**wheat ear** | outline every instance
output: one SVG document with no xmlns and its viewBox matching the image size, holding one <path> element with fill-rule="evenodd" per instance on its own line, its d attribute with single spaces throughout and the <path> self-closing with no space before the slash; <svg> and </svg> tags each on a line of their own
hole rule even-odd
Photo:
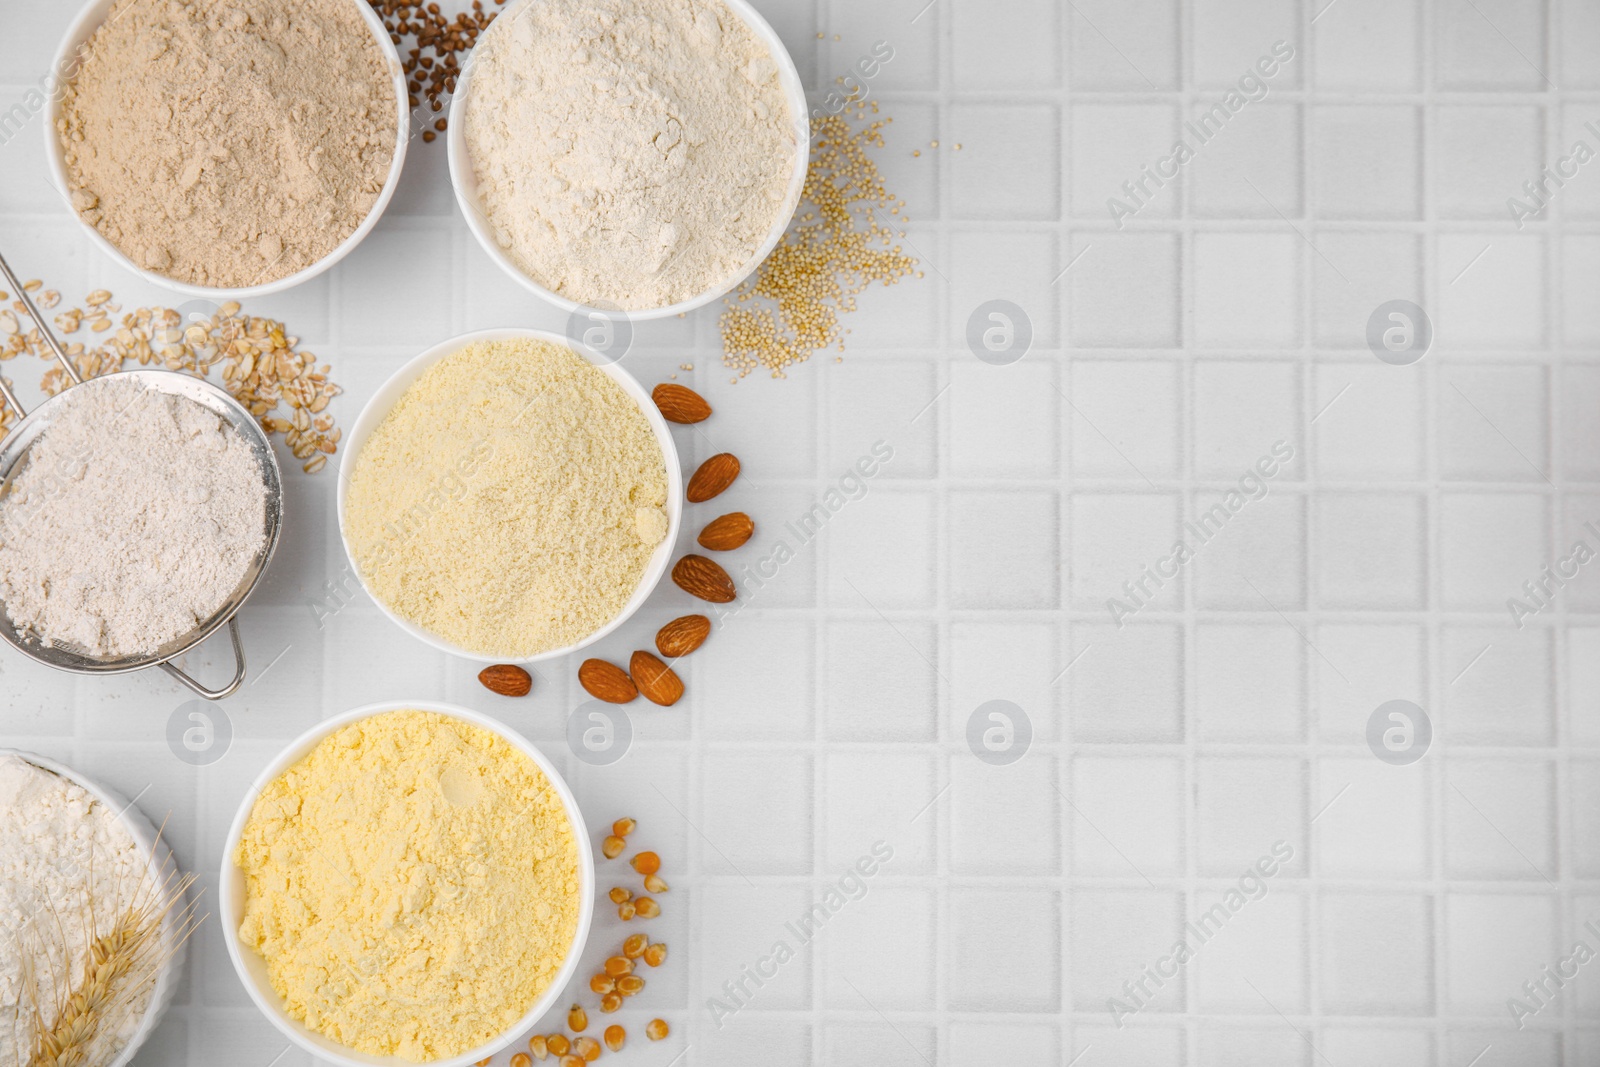
<svg viewBox="0 0 1600 1067">
<path fill-rule="evenodd" d="M 181 947 L 206 916 L 196 916 L 197 901 L 185 903 L 177 912 L 177 935 L 170 946 L 163 946 L 162 927 L 196 880 L 193 874 L 178 876 L 175 869 L 168 867 L 159 889 L 147 895 L 140 890 L 133 904 L 120 916 L 110 932 L 90 942 L 81 983 L 75 991 L 70 991 L 49 1032 L 40 1029 L 28 1067 L 84 1067 L 91 1044 L 102 1025 L 128 1010 L 140 990 L 159 973 L 169 957 Z M 152 946 L 166 948 L 156 958 Z M 169 851 L 166 863 L 174 859 Z"/>
</svg>

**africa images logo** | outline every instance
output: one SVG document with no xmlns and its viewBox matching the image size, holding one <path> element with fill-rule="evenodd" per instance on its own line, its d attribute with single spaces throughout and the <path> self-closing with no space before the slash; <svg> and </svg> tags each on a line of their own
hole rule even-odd
<svg viewBox="0 0 1600 1067">
<path fill-rule="evenodd" d="M 1121 230 L 1126 219 L 1133 217 L 1153 200 L 1156 192 L 1178 176 L 1182 167 L 1195 158 L 1199 150 L 1220 134 L 1229 121 L 1250 103 L 1265 100 L 1270 91 L 1269 81 L 1297 56 L 1294 47 L 1283 39 L 1271 45 L 1271 54 L 1259 57 L 1253 67 L 1245 71 L 1219 101 L 1182 124 L 1186 135 L 1175 141 L 1169 154 L 1142 166 L 1138 175 L 1122 184 L 1120 188 L 1126 199 L 1113 196 L 1106 201 L 1110 218 Z"/>
<path fill-rule="evenodd" d="M 1124 581 L 1122 588 L 1123 597 L 1107 598 L 1106 608 L 1118 629 L 1149 604 L 1169 581 L 1175 580 L 1206 545 L 1221 532 L 1230 520 L 1252 502 L 1263 499 L 1271 493 L 1271 480 L 1297 455 L 1293 445 L 1281 439 L 1271 445 L 1270 453 L 1262 456 L 1237 479 L 1237 489 L 1229 489 L 1218 500 L 1183 523 L 1184 536 L 1174 542 L 1168 554 L 1143 567 L 1137 576 Z"/>
</svg>

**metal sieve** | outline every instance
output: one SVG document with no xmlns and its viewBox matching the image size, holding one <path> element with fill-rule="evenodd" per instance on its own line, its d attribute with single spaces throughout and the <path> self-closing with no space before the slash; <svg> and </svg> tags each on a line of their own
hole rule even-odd
<svg viewBox="0 0 1600 1067">
<path fill-rule="evenodd" d="M 84 674 L 120 674 L 158 666 L 203 698 L 217 701 L 237 691 L 246 674 L 245 656 L 235 616 L 267 568 L 276 549 L 282 525 L 282 476 L 268 437 L 253 416 L 222 388 L 190 375 L 164 370 L 134 370 L 83 380 L 4 259 L 0 255 L 0 275 L 27 304 L 35 324 L 74 384 L 28 413 L 5 381 L 0 377 L 0 395 L 21 420 L 0 444 L 0 496 L 9 491 L 12 478 L 21 470 L 31 445 L 46 433 L 60 412 L 62 398 L 70 391 L 101 388 L 117 380 L 137 382 L 141 388 L 183 397 L 214 412 L 247 442 L 258 463 L 266 489 L 265 539 L 254 561 L 224 604 L 193 630 L 147 654 L 119 657 L 100 657 L 67 647 L 44 645 L 34 633 L 17 630 L 6 612 L 0 609 L 0 637 L 33 660 L 61 670 Z M 221 689 L 209 690 L 171 662 L 227 624 L 237 666 L 232 680 Z"/>
</svg>

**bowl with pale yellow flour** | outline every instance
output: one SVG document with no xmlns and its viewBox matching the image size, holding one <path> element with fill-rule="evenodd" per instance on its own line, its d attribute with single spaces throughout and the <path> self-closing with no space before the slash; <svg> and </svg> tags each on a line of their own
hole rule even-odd
<svg viewBox="0 0 1600 1067">
<path fill-rule="evenodd" d="M 804 90 L 793 61 L 775 31 L 745 0 L 524 0 L 508 4 L 479 41 L 457 84 L 446 133 L 451 182 L 469 229 L 491 259 L 522 287 L 569 312 L 595 307 L 646 320 L 681 315 L 724 296 L 754 271 L 782 238 L 800 202 L 808 168 L 810 128 Z"/>
<path fill-rule="evenodd" d="M 357 579 L 381 609 L 407 633 L 443 651 L 487 663 L 537 661 L 566 655 L 604 637 L 640 608 L 669 566 L 682 508 L 682 474 L 668 425 L 641 385 L 619 365 L 557 334 L 525 329 L 479 331 L 447 340 L 414 358 L 377 390 L 347 434 L 336 499 L 341 538 Z"/>
<path fill-rule="evenodd" d="M 202 0 L 179 6 L 136 0 L 90 0 L 70 25 L 54 57 L 43 125 L 46 159 L 58 194 L 96 246 L 121 266 L 168 290 L 217 301 L 246 299 L 286 290 L 326 271 L 350 253 L 374 228 L 398 187 L 410 134 L 409 100 L 400 58 L 381 20 L 364 0 Z"/>
<path fill-rule="evenodd" d="M 487 716 L 454 705 L 422 701 L 368 705 L 331 718 L 301 735 L 268 765 L 247 791 L 226 838 L 219 883 L 220 918 L 228 954 L 248 994 L 270 1021 L 296 1045 L 339 1067 L 391 1067 L 414 1063 L 461 1067 L 490 1058 L 527 1030 L 561 998 L 577 967 L 589 932 L 595 897 L 595 861 L 577 800 L 551 761 L 534 744 Z"/>
</svg>

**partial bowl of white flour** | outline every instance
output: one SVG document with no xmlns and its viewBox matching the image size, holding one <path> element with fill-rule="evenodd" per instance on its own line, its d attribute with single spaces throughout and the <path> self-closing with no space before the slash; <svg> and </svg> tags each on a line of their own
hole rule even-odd
<svg viewBox="0 0 1600 1067">
<path fill-rule="evenodd" d="M 398 186 L 411 130 L 407 86 L 397 50 L 377 14 L 362 0 L 91 0 L 67 29 L 49 74 L 54 86 L 44 103 L 46 156 L 55 185 L 93 242 L 116 262 L 166 289 L 215 301 L 242 300 L 288 289 L 326 271 L 352 251 L 373 229 Z"/>
<path fill-rule="evenodd" d="M 184 963 L 186 939 L 196 917 L 186 879 L 178 875 L 170 849 L 150 821 L 126 799 L 65 766 L 32 753 L 0 748 L 0 1064 L 80 1063 L 102 1067 L 125 1067 L 154 1031 L 178 987 Z"/>
<path fill-rule="evenodd" d="M 202 696 L 217 700 L 236 689 L 246 670 L 235 615 L 266 569 L 276 548 L 282 519 L 282 478 L 270 444 L 254 417 L 223 390 L 201 379 L 169 371 L 137 370 L 88 379 L 35 407 L 0 446 L 0 637 L 36 661 L 77 673 L 114 674 L 158 666 Z M 223 690 L 208 690 L 172 662 L 224 626 L 230 626 L 236 664 L 234 680 Z"/>
<path fill-rule="evenodd" d="M 473 234 L 491 258 L 523 287 L 570 312 L 597 307 L 645 320 L 683 314 L 722 297 L 753 272 L 781 239 L 798 206 L 809 160 L 809 121 L 798 71 L 778 36 L 745 0 L 522 0 L 507 7 L 477 44 L 452 100 L 447 135 L 450 174 L 458 203 Z"/>
</svg>

